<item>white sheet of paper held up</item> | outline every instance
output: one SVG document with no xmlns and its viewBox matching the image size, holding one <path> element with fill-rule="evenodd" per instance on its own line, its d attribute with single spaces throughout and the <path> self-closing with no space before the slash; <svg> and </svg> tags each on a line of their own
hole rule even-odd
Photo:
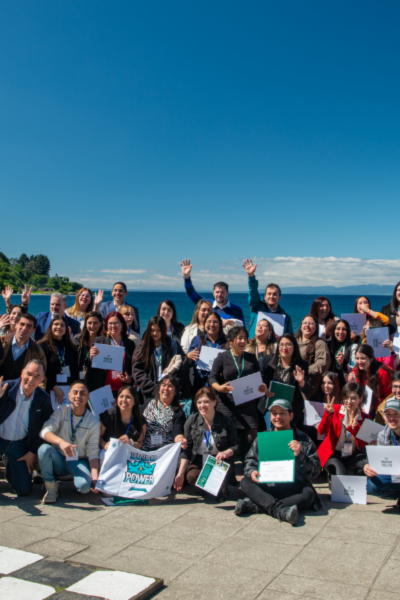
<svg viewBox="0 0 400 600">
<path fill-rule="evenodd" d="M 355 333 L 356 335 L 360 335 L 366 322 L 366 314 L 360 313 L 351 313 L 347 314 L 342 314 L 341 319 L 345 320 L 349 323 L 351 331 Z"/>
<path fill-rule="evenodd" d="M 236 380 L 231 381 L 230 384 L 233 388 L 232 394 L 235 405 L 239 405 L 250 401 L 263 396 L 263 394 L 258 391 L 259 386 L 263 384 L 260 372 L 258 372 Z"/>
<path fill-rule="evenodd" d="M 70 386 L 65 386 L 59 385 L 56 387 L 59 387 L 64 394 L 64 399 L 63 404 L 60 405 L 56 400 L 54 391 L 50 391 L 50 397 L 53 410 L 57 409 L 64 404 L 70 405 L 68 395 L 70 388 Z"/>
<path fill-rule="evenodd" d="M 377 472 L 378 475 L 400 475 L 400 446 L 366 446 L 366 450 L 368 458 L 368 461 L 370 468 Z"/>
<path fill-rule="evenodd" d="M 125 350 L 124 347 L 119 346 L 115 346 L 104 344 L 97 344 L 96 342 L 95 347 L 99 350 L 99 354 L 93 357 L 92 362 L 92 367 L 104 370 L 110 370 L 122 372 L 123 368 L 123 359 Z"/>
<path fill-rule="evenodd" d="M 384 428 L 384 426 L 369 419 L 365 419 L 361 427 L 356 436 L 356 438 L 360 439 L 368 444 L 372 442 L 377 440 L 378 435 Z"/>
<path fill-rule="evenodd" d="M 199 358 L 197 362 L 197 366 L 201 369 L 208 371 L 211 371 L 212 366 L 214 361 L 219 353 L 226 351 L 224 349 L 210 348 L 212 347 L 202 346 L 201 349 Z"/>
<path fill-rule="evenodd" d="M 112 392 L 111 387 L 112 386 L 108 385 L 93 391 L 90 394 L 90 404 L 93 410 L 93 413 L 97 416 L 104 412 L 112 407 L 115 401 Z"/>
<path fill-rule="evenodd" d="M 274 329 L 274 331 L 278 336 L 282 336 L 284 332 L 285 320 L 285 315 L 280 314 L 276 313 L 272 313 L 258 312 L 257 319 L 257 324 L 261 320 L 267 319 L 272 325 Z"/>
<path fill-rule="evenodd" d="M 372 401 L 374 396 L 373 391 L 369 386 L 365 386 L 364 395 L 364 405 L 363 409 L 366 414 L 369 414 L 371 407 Z"/>
<path fill-rule="evenodd" d="M 289 482 L 293 481 L 293 473 L 294 465 L 293 467 L 294 460 L 285 460 L 281 461 L 262 461 L 259 466 L 260 472 L 259 482 L 277 483 L 282 482 Z"/>
<path fill-rule="evenodd" d="M 391 355 L 391 350 L 388 348 L 382 346 L 383 342 L 389 340 L 389 331 L 388 327 L 380 327 L 378 328 L 371 328 L 366 331 L 367 339 L 367 344 L 373 348 L 374 352 L 375 358 L 387 357 Z"/>
<path fill-rule="evenodd" d="M 319 424 L 321 420 L 324 413 L 325 408 L 323 403 L 304 400 L 305 409 L 305 413 L 304 424 L 310 426 L 315 426 Z"/>
</svg>

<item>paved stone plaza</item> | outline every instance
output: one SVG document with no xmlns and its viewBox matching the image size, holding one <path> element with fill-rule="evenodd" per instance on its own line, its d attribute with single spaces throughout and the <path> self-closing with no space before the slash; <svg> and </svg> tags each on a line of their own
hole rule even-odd
<svg viewBox="0 0 400 600">
<path fill-rule="evenodd" d="M 263 515 L 236 517 L 233 512 L 235 500 L 242 493 L 234 489 L 233 500 L 221 505 L 208 504 L 192 495 L 152 501 L 146 506 L 105 507 L 99 495 L 79 496 L 74 490 L 71 482 L 61 483 L 60 498 L 56 505 L 42 505 L 43 486 L 35 485 L 33 497 L 18 499 L 9 493 L 9 485 L 0 479 L 0 545 L 39 554 L 50 559 L 110 569 L 163 579 L 165 587 L 153 597 L 159 600 L 223 600 L 227 599 L 290 600 L 318 599 L 325 600 L 400 600 L 400 512 L 391 508 L 394 503 L 370 497 L 368 506 L 331 503 L 329 490 L 324 482 L 316 485 L 326 507 L 318 513 L 307 512 L 296 528 Z"/>
</svg>

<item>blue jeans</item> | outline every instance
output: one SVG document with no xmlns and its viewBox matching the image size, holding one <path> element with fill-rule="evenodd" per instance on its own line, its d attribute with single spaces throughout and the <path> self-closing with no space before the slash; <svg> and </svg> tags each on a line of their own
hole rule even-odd
<svg viewBox="0 0 400 600">
<path fill-rule="evenodd" d="M 18 496 L 27 496 L 31 494 L 32 490 L 32 477 L 28 470 L 26 462 L 22 461 L 18 462 L 18 459 L 25 455 L 28 452 L 26 439 L 15 441 L 11 441 L 0 438 L 0 454 L 5 454 L 8 459 L 6 473 L 11 482 L 12 486 L 16 492 Z"/>
<path fill-rule="evenodd" d="M 80 459 L 76 461 L 66 461 L 65 455 L 52 446 L 45 443 L 39 448 L 38 455 L 39 462 L 42 476 L 45 482 L 55 482 L 55 475 L 66 475 L 70 474 L 73 476 L 74 484 L 77 490 L 82 493 L 89 493 L 92 483 L 92 479 L 88 459 Z"/>
<path fill-rule="evenodd" d="M 391 476 L 387 475 L 379 475 L 368 479 L 367 488 L 367 494 L 378 496 L 385 499 L 390 499 L 397 500 L 400 496 L 400 483 L 392 483 Z"/>
</svg>

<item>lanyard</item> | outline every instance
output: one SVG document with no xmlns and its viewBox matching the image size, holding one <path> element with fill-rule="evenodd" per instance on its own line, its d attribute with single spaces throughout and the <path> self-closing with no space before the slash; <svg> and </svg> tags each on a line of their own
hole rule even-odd
<svg viewBox="0 0 400 600">
<path fill-rule="evenodd" d="M 344 345 L 342 345 L 339 349 L 336 354 L 336 358 L 338 355 L 338 354 L 343 353 L 344 349 Z"/>
<path fill-rule="evenodd" d="M 170 338 L 171 336 L 172 324 L 170 324 L 168 335 Z"/>
<path fill-rule="evenodd" d="M 238 377 L 239 379 L 242 375 L 244 370 L 244 352 L 242 355 L 242 365 L 240 370 L 239 366 L 238 366 L 236 358 L 233 353 L 232 350 L 230 350 L 231 354 L 237 368 L 238 373 Z"/>
<path fill-rule="evenodd" d="M 73 413 L 71 408 L 70 418 L 71 426 L 71 431 L 72 433 L 71 438 L 72 442 L 74 442 L 76 438 L 75 434 L 78 429 L 80 426 L 84 418 L 86 413 L 86 408 L 84 415 L 83 415 L 78 423 L 74 429 L 73 424 Z"/>
<path fill-rule="evenodd" d="M 126 431 L 126 432 L 127 437 L 131 426 L 131 425 L 133 417 L 133 415 L 132 413 L 128 427 Z"/>
<path fill-rule="evenodd" d="M 208 347 L 213 348 L 218 348 L 218 342 L 217 342 L 213 344 L 209 338 L 208 337 L 207 335 L 207 340 L 205 345 Z"/>
<path fill-rule="evenodd" d="M 65 364 L 65 347 L 62 351 L 57 348 L 57 346 L 56 345 L 56 350 L 59 360 L 61 364 L 61 366 L 64 366 Z"/>
<path fill-rule="evenodd" d="M 393 433 L 392 432 L 391 430 L 391 437 L 394 445 L 397 446 L 398 446 L 398 444 Z"/>
<path fill-rule="evenodd" d="M 117 345 L 111 337 L 110 338 L 112 345 L 117 346 Z M 122 345 L 123 340 L 121 338 L 121 343 L 120 341 L 119 346 L 123 346 Z"/>
<path fill-rule="evenodd" d="M 156 349 L 154 349 L 154 353 L 156 360 L 156 361 L 161 368 L 162 364 L 162 345 L 160 348 L 160 353 L 158 354 Z"/>
<path fill-rule="evenodd" d="M 210 426 L 210 430 L 206 431 L 208 430 L 204 429 L 204 438 L 205 436 L 207 450 L 210 452 L 212 451 L 213 447 L 210 443 L 211 433 L 212 435 L 211 428 Z M 208 436 L 207 434 L 208 432 Z"/>
</svg>

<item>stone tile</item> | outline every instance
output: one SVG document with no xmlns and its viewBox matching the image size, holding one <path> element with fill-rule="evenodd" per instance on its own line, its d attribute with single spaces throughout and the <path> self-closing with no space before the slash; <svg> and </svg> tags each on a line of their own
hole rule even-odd
<svg viewBox="0 0 400 600">
<path fill-rule="evenodd" d="M 291 547 L 285 544 L 274 543 L 270 542 L 255 542 L 251 539 L 236 536 L 227 540 L 209 553 L 202 562 L 212 561 L 216 564 L 235 568 L 246 556 L 246 563 L 251 565 L 252 568 L 263 572 L 272 573 L 277 573 L 284 569 L 295 556 L 301 551 L 301 547 L 297 546 Z M 206 565 L 203 569 L 207 569 Z"/>
<path fill-rule="evenodd" d="M 38 515 L 21 516 L 14 518 L 12 522 L 25 526 L 34 527 L 44 527 L 48 529 L 57 531 L 58 532 L 62 531 L 63 532 L 80 527 L 80 523 L 77 521 L 73 521 L 66 518 L 57 517 L 42 514 Z"/>
<path fill-rule="evenodd" d="M 54 557 L 65 559 L 77 553 L 82 551 L 88 547 L 84 545 L 72 542 L 69 542 L 55 538 L 48 539 L 37 542 L 29 546 L 25 547 L 26 551 L 38 553 L 43 556 Z"/>
<path fill-rule="evenodd" d="M 146 535 L 141 532 L 137 534 L 133 531 L 123 532 L 119 529 L 114 530 L 112 527 L 101 527 L 93 523 L 91 523 L 65 533 L 60 536 L 62 540 L 79 544 L 84 540 L 88 548 L 79 553 L 74 556 L 74 561 L 90 564 L 90 560 L 94 560 L 97 565 L 99 560 L 107 558 L 129 546 Z"/>
<path fill-rule="evenodd" d="M 65 590 L 50 596 L 45 600 L 104 600 L 103 598 L 92 596 L 85 595 L 81 594 L 77 594 L 73 592 L 69 592 Z"/>
<path fill-rule="evenodd" d="M 19 513 L 19 509 L 17 509 L 17 511 L 5 510 L 7 509 L 2 507 L 1 509 L 0 507 L 0 523 L 1 523 L 12 520 L 16 517 L 16 513 L 18 510 L 18 515 Z"/>
<path fill-rule="evenodd" d="M 190 512 L 190 517 L 195 517 L 204 519 L 208 519 L 222 521 L 229 521 L 233 520 L 237 522 L 238 518 L 234 513 L 234 509 L 237 503 L 235 502 L 229 504 L 227 503 L 221 504 L 214 506 L 205 504 L 194 507 Z"/>
<path fill-rule="evenodd" d="M 274 591 L 283 594 L 294 594 L 295 598 L 304 596 L 321 600 L 350 600 L 364 600 L 368 593 L 368 588 L 357 585 L 352 585 L 335 582 L 330 582 L 327 586 L 327 582 L 322 580 L 312 579 L 305 577 L 294 577 L 281 574 L 270 583 L 265 591 Z M 264 599 L 264 594 L 259 597 Z"/>
<path fill-rule="evenodd" d="M 358 541 L 370 544 L 381 544 L 385 546 L 393 546 L 397 541 L 399 535 L 375 530 L 371 531 L 367 528 L 355 527 L 338 527 L 336 522 L 331 522 L 320 532 L 319 537 L 326 538 L 332 538 L 346 540 L 350 539 L 353 541 L 359 540 Z"/>
<path fill-rule="evenodd" d="M 400 535 L 400 514 L 396 512 L 384 514 L 376 511 L 358 511 L 346 510 L 339 513 L 335 514 L 330 524 L 331 527 L 343 528 L 364 529 L 373 532 L 379 532 Z"/>
<path fill-rule="evenodd" d="M 388 555 L 391 548 L 380 545 L 372 545 L 357 541 L 353 541 L 349 538 L 345 540 L 317 537 L 299 553 L 285 570 L 283 574 L 291 576 L 299 576 L 354 585 L 354 573 L 363 573 L 362 580 L 363 586 L 370 586 Z"/>
<path fill-rule="evenodd" d="M 96 520 L 96 525 L 103 527 L 123 530 L 126 531 L 141 531 L 145 535 L 175 521 L 192 510 L 192 506 L 181 506 L 175 507 L 170 505 L 166 506 L 130 506 L 122 507 L 115 513 L 105 515 Z"/>
<path fill-rule="evenodd" d="M 35 542 L 48 538 L 52 538 L 57 536 L 58 532 L 41 527 L 28 527 L 8 521 L 1 524 L 0 531 L 0 545 L 19 549 L 23 549 L 27 546 Z"/>
<path fill-rule="evenodd" d="M 377 592 L 391 592 L 394 594 L 399 594 L 399 600 L 400 600 L 400 561 L 391 559 L 389 559 L 384 566 L 380 572 L 378 577 L 374 583 L 373 588 Z M 385 594 L 386 599 L 388 594 Z"/>
<path fill-rule="evenodd" d="M 172 547 L 174 552 L 175 553 L 190 558 L 201 558 L 203 557 L 223 542 L 223 540 L 214 538 L 210 540 L 192 538 L 189 543 L 182 544 L 182 538 L 179 537 L 155 536 L 151 534 L 148 536 L 143 538 L 134 544 L 135 547 L 139 547 L 169 552 Z"/>
<path fill-rule="evenodd" d="M 369 596 L 368 595 L 368 600 L 400 600 L 400 590 L 399 593 L 391 593 L 386 591 L 374 590 L 375 589 L 371 590 Z"/>
<path fill-rule="evenodd" d="M 64 505 L 57 503 L 58 504 L 44 505 L 42 504 L 36 508 L 37 512 L 36 514 L 49 516 L 62 519 L 66 519 L 69 521 L 81 523 L 91 522 L 111 513 L 118 511 L 120 507 L 107 507 L 104 505 L 100 506 L 88 507 L 77 505 Z"/>
<path fill-rule="evenodd" d="M 18 570 L 43 559 L 43 557 L 39 554 L 10 548 L 2 546 L 0 546 L 0 574 L 4 575 L 8 575 Z"/>
<path fill-rule="evenodd" d="M 228 522 L 224 521 L 205 519 L 200 519 L 196 517 L 191 517 L 190 513 L 169 524 L 159 530 L 159 536 L 178 537 L 182 539 L 189 540 L 194 538 L 201 539 L 207 538 L 209 540 L 213 538 L 224 539 L 232 536 L 245 527 L 247 523 L 238 518 L 237 520 Z"/>
<path fill-rule="evenodd" d="M 257 600 L 314 600 L 313 597 L 302 595 L 301 596 L 285 593 L 280 592 L 267 588 L 257 597 Z"/>
<path fill-rule="evenodd" d="M 90 569 L 66 563 L 62 561 L 45 560 L 41 561 L 14 572 L 13 577 L 24 580 L 51 586 L 55 588 L 65 588 L 86 577 L 92 572 Z"/>
</svg>

